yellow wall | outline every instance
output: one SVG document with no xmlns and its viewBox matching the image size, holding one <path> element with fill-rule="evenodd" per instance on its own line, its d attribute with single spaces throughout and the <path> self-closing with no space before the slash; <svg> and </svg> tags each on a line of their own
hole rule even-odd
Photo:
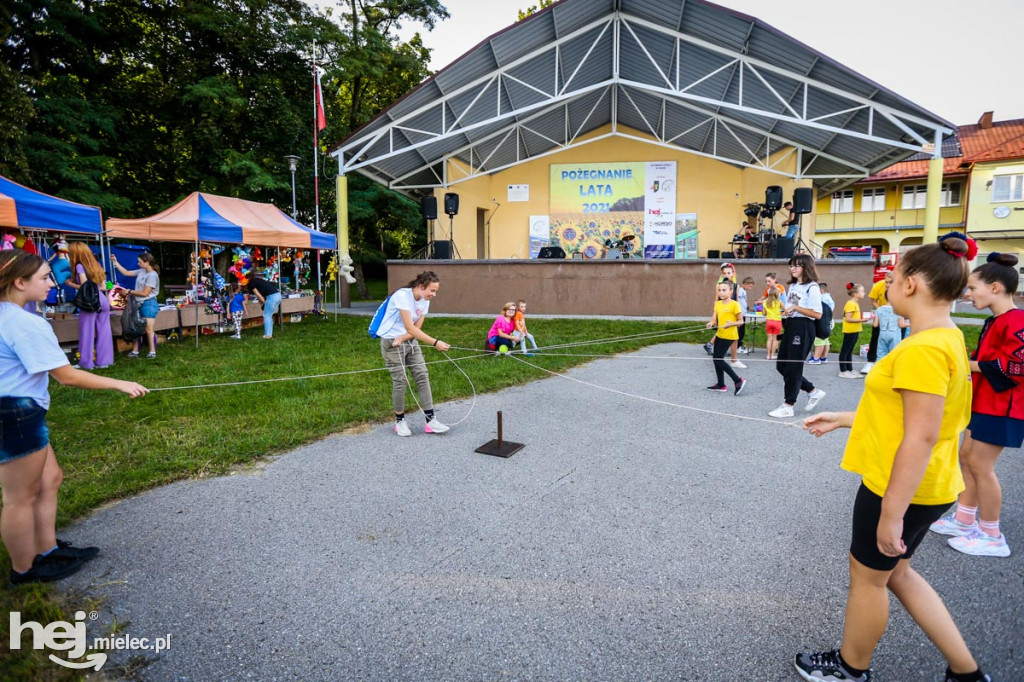
<svg viewBox="0 0 1024 682">
<path fill-rule="evenodd" d="M 1019 232 L 1020 237 L 1024 237 L 1024 201 L 992 203 L 992 187 L 987 185 L 997 175 L 1024 174 L 1024 162 L 1019 161 L 1015 163 L 1004 163 L 976 164 L 971 173 L 968 209 L 968 231 L 981 237 L 985 232 L 997 231 L 1001 233 L 1008 231 Z M 1008 251 L 1019 252 L 1024 246 L 1024 241 L 1019 240 L 998 246 L 987 243 L 983 245 L 984 251 Z M 993 210 L 1001 205 L 1010 209 L 1009 216 L 1001 219 L 994 217 Z"/>
<path fill-rule="evenodd" d="M 696 213 L 699 227 L 698 252 L 703 258 L 709 249 L 724 251 L 733 235 L 740 231 L 744 220 L 743 209 L 747 202 L 763 202 L 766 185 L 781 185 L 788 200 L 796 186 L 811 186 L 810 180 L 797 183 L 786 177 L 755 169 L 738 168 L 719 161 L 625 138 L 613 137 L 524 163 L 497 173 L 461 182 L 457 180 L 465 175 L 463 165 L 452 162 L 447 172 L 450 188 L 437 190 L 439 213 L 443 213 L 443 196 L 446 191 L 460 194 L 460 210 L 454 221 L 454 235 L 461 257 L 465 259 L 484 258 L 487 254 L 477 253 L 477 208 L 492 210 L 492 198 L 501 203 L 491 221 L 490 258 L 529 258 L 529 215 L 548 215 L 550 166 L 554 164 L 621 162 L 675 161 L 677 165 L 676 213 Z M 511 184 L 529 184 L 529 202 L 507 202 L 507 187 Z M 441 215 L 435 238 L 446 239 L 449 222 L 447 216 Z M 795 172 L 796 154 L 781 161 L 778 168 L 785 172 Z M 583 139 L 592 139 L 611 131 L 606 126 Z M 637 131 L 629 130 L 629 134 L 640 135 Z"/>
</svg>

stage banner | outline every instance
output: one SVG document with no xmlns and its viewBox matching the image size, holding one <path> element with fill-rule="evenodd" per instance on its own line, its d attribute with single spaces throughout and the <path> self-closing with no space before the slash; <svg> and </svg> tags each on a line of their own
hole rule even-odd
<svg viewBox="0 0 1024 682">
<path fill-rule="evenodd" d="M 549 208 L 551 245 L 560 246 L 570 255 L 581 252 L 586 259 L 603 259 L 610 248 L 606 243 L 617 243 L 616 248 L 627 256 L 634 255 L 638 257 L 643 253 L 644 217 L 646 198 L 646 164 L 641 162 L 550 165 L 550 199 Z"/>
<path fill-rule="evenodd" d="M 548 215 L 534 215 L 529 217 L 529 258 L 536 259 L 541 248 L 550 245 L 550 220 Z"/>
<path fill-rule="evenodd" d="M 697 259 L 698 247 L 697 213 L 677 213 L 675 222 L 676 236 L 675 259 Z"/>
<path fill-rule="evenodd" d="M 643 249 L 645 259 L 673 259 L 675 245 L 676 179 L 676 162 L 648 162 L 645 168 L 645 203 Z"/>
</svg>

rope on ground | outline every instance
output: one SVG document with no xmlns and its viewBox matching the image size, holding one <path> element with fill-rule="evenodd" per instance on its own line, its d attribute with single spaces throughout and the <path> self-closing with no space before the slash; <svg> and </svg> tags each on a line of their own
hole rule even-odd
<svg viewBox="0 0 1024 682">
<path fill-rule="evenodd" d="M 703 409 L 639 395 L 599 385 L 547 369 L 516 356 L 511 356 L 517 361 L 524 364 L 554 376 L 578 383 L 597 389 L 640 400 L 677 408 L 708 414 L 784 426 L 802 428 L 802 420 L 794 422 L 787 422 L 727 413 L 719 411 Z"/>
</svg>

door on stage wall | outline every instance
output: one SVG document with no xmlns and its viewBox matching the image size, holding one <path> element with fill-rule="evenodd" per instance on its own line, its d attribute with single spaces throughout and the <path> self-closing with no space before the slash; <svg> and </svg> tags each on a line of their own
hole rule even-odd
<svg viewBox="0 0 1024 682">
<path fill-rule="evenodd" d="M 477 210 L 477 259 L 483 259 L 490 258 L 487 247 L 486 220 L 486 216 L 487 210 L 479 208 Z"/>
</svg>

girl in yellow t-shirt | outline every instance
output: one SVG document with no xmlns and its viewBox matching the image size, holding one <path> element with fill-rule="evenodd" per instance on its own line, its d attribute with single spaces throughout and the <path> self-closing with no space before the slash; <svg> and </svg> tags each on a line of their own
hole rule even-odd
<svg viewBox="0 0 1024 682">
<path fill-rule="evenodd" d="M 849 591 L 841 648 L 831 651 L 797 655 L 794 664 L 805 680 L 840 679 L 867 682 L 872 654 L 888 624 L 890 590 L 947 659 L 946 682 L 972 682 L 986 680 L 941 599 L 925 579 L 910 567 L 910 559 L 929 529 L 964 487 L 958 464 L 958 439 L 970 419 L 970 369 L 962 335 L 950 318 L 951 303 L 959 296 L 967 281 L 969 253 L 977 248 L 962 235 L 951 233 L 938 242 L 912 249 L 896 268 L 888 296 L 895 313 L 912 320 L 913 334 L 877 364 L 866 378 L 865 389 L 855 413 L 823 412 L 805 419 L 804 428 L 817 437 L 841 427 L 851 428 L 841 467 L 863 476 L 853 509 Z"/>
<path fill-rule="evenodd" d="M 848 283 L 846 287 L 850 298 L 844 306 L 843 319 L 843 340 L 839 357 L 840 377 L 855 379 L 863 378 L 861 374 L 853 371 L 852 357 L 862 329 L 862 324 L 867 318 L 862 316 L 859 301 L 864 298 L 865 292 L 863 285 L 852 283 Z"/>
<path fill-rule="evenodd" d="M 772 360 L 777 358 L 779 342 L 778 338 L 782 331 L 782 314 L 783 308 L 778 291 L 774 286 L 768 289 L 763 305 L 765 317 L 766 347 L 766 359 Z"/>
<path fill-rule="evenodd" d="M 743 325 L 743 314 L 738 302 L 732 299 L 733 284 L 725 280 L 716 285 L 717 298 L 711 320 L 706 324 L 708 328 L 717 327 L 717 332 L 713 340 L 713 357 L 717 380 L 715 384 L 706 388 L 720 392 L 728 391 L 724 379 L 724 374 L 728 373 L 734 384 L 734 395 L 738 395 L 744 388 L 746 381 L 740 377 L 724 359 L 734 342 L 738 340 L 738 326 Z"/>
</svg>

